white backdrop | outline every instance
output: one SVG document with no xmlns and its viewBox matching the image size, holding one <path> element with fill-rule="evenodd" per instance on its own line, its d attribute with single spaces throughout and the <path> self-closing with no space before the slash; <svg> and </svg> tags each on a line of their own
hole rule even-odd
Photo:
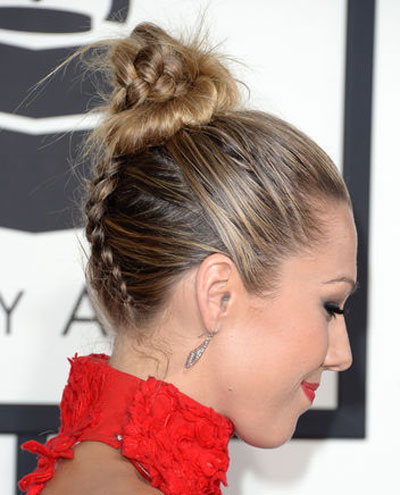
<svg viewBox="0 0 400 495">
<path fill-rule="evenodd" d="M 396 470 L 399 456 L 400 438 L 396 421 L 400 407 L 400 372 L 397 365 L 397 350 L 400 345 L 400 330 L 395 313 L 398 295 L 400 234 L 398 195 L 397 188 L 400 181 L 399 160 L 395 154 L 400 106 L 400 3 L 395 0 L 377 0 L 376 17 L 373 116 L 369 305 L 367 391 L 367 438 L 360 440 L 293 440 L 278 449 L 262 450 L 234 440 L 230 446 L 231 465 L 228 474 L 229 487 L 223 492 L 231 495 L 286 494 L 349 493 L 380 489 L 384 478 L 390 493 L 398 493 L 400 486 Z M 127 31 L 143 20 L 154 21 L 179 32 L 182 26 L 190 26 L 198 9 L 208 3 L 207 25 L 215 42 L 222 42 L 219 50 L 240 58 L 248 68 L 232 65 L 232 71 L 251 88 L 250 104 L 274 113 L 292 122 L 311 136 L 328 152 L 338 166 L 342 168 L 346 10 L 345 0 L 189 0 L 135 0 L 130 11 Z M 0 278 L 8 283 L 0 287 L 4 304 L 10 308 L 19 293 L 23 292 L 10 315 L 12 335 L 6 335 L 6 312 L 0 307 L 0 403 L 54 403 L 59 401 L 69 368 L 66 358 L 74 353 L 110 352 L 111 346 L 94 323 L 73 323 L 67 336 L 61 334 L 83 287 L 82 263 L 77 238 L 81 233 L 73 229 L 37 235 L 1 228 Z M 102 20 L 109 2 L 92 0 L 64 2 L 44 0 L 41 5 L 77 9 L 83 4 L 96 14 L 92 33 L 71 35 L 70 44 L 84 43 L 90 39 L 118 33 L 121 29 Z M 14 495 L 16 437 L 12 435 L 0 435 L 0 494 Z M 320 395 L 312 407 L 330 408 L 335 406 L 335 373 L 324 373 Z M 60 130 L 89 126 L 78 117 L 42 120 L 39 127 Z M 16 120 L 0 113 L 0 127 L 24 126 L 25 132 L 38 133 L 38 123 L 22 117 Z M 40 47 L 44 37 L 25 35 L 24 40 L 15 35 L 14 42 Z M 92 316 L 91 308 L 84 303 L 76 316 Z M 50 40 L 54 46 L 65 46 L 67 38 L 54 36 Z M 0 29 L 0 41 L 9 40 L 10 33 Z"/>
</svg>

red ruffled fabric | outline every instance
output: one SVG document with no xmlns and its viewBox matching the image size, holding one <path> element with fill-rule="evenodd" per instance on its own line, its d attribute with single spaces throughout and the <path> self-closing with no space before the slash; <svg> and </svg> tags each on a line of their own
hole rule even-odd
<svg viewBox="0 0 400 495">
<path fill-rule="evenodd" d="M 74 458 L 73 446 L 79 441 L 90 440 L 104 441 L 122 452 L 152 485 L 166 495 L 185 495 L 192 494 L 221 495 L 220 482 L 227 486 L 226 474 L 229 464 L 228 443 L 234 432 L 234 427 L 231 421 L 211 408 L 203 405 L 181 392 L 172 384 L 150 377 L 146 381 L 108 366 L 109 355 L 95 354 L 78 357 L 76 353 L 69 361 L 71 365 L 70 375 L 60 404 L 61 426 L 57 435 L 44 444 L 34 441 L 25 442 L 21 447 L 38 455 L 38 463 L 34 472 L 27 475 L 19 481 L 19 488 L 28 495 L 39 495 L 47 482 L 54 474 L 59 458 Z M 120 418 L 119 424 L 112 424 L 111 418 Z"/>
</svg>

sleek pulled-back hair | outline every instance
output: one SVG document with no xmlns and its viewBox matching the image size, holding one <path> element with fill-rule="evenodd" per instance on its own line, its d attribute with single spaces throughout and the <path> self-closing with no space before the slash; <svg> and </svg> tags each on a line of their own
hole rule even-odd
<svg viewBox="0 0 400 495">
<path fill-rule="evenodd" d="M 174 38 L 153 23 L 141 23 L 126 38 L 100 41 L 78 51 L 82 54 L 91 48 L 101 48 L 91 61 L 97 68 L 101 65 L 113 88 L 104 105 L 97 108 L 104 112 L 102 120 L 89 137 L 85 151 L 92 159 L 91 177 L 87 180 L 83 204 L 86 235 L 91 247 L 86 270 L 87 285 L 93 298 L 115 330 L 129 328 L 139 340 L 145 336 L 140 332 L 166 307 L 172 289 L 180 277 L 212 253 L 221 252 L 234 261 L 247 291 L 258 294 L 273 294 L 279 285 L 279 270 L 284 259 L 313 247 L 323 240 L 325 232 L 324 211 L 328 203 L 345 201 L 351 208 L 349 193 L 339 171 L 325 152 L 306 135 L 280 118 L 265 112 L 241 108 L 238 84 L 225 65 L 223 57 L 206 47 L 198 35 L 185 42 Z"/>
</svg>

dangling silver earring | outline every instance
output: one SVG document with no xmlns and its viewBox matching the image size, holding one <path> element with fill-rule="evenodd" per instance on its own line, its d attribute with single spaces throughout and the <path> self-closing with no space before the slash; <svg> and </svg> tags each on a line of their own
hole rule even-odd
<svg viewBox="0 0 400 495">
<path fill-rule="evenodd" d="M 209 343 L 211 339 L 219 330 L 219 325 L 214 332 L 209 332 L 207 337 L 203 343 L 195 349 L 189 353 L 188 357 L 185 364 L 185 368 L 189 368 L 198 361 L 204 352 Z M 222 303 L 223 310 L 225 310 L 225 306 L 230 298 L 230 294 L 226 292 L 223 296 L 221 301 Z"/>
<path fill-rule="evenodd" d="M 198 361 L 201 356 L 204 352 L 208 344 L 211 339 L 217 332 L 217 331 L 213 332 L 210 332 L 204 342 L 199 346 L 195 349 L 189 353 L 187 360 L 185 364 L 185 368 L 189 368 L 190 367 Z"/>
</svg>

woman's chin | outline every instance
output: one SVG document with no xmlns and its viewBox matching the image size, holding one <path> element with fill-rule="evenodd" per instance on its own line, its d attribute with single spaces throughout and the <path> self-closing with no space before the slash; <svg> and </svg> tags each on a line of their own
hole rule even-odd
<svg viewBox="0 0 400 495">
<path fill-rule="evenodd" d="M 284 429 L 275 429 L 272 431 L 267 429 L 261 430 L 261 428 L 259 432 L 254 431 L 250 432 L 245 432 L 235 431 L 235 435 L 241 440 L 247 444 L 256 447 L 265 449 L 269 448 L 270 449 L 277 448 L 283 445 L 289 441 L 293 436 L 296 426 L 297 422 L 292 428 Z"/>
</svg>

